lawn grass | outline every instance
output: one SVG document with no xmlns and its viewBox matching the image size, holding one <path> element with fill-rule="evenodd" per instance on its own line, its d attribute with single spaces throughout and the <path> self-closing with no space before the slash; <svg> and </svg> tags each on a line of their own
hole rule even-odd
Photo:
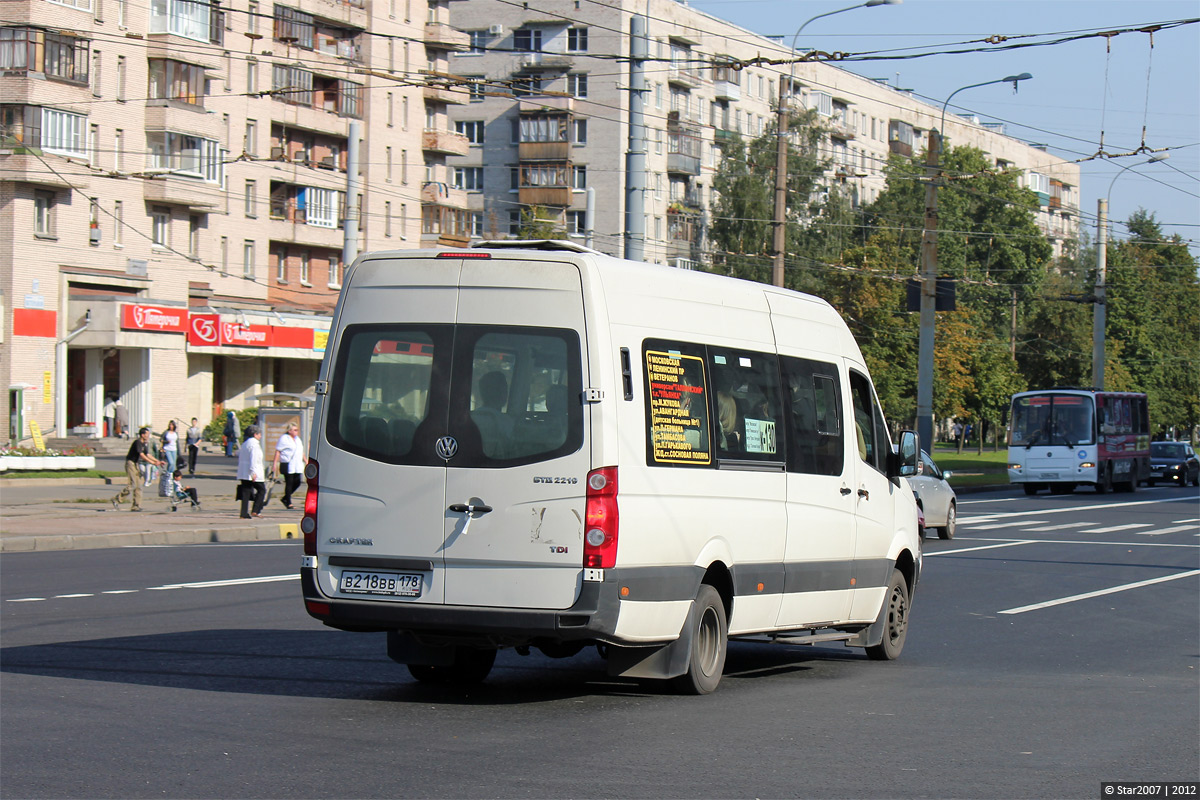
<svg viewBox="0 0 1200 800">
<path fill-rule="evenodd" d="M 44 479 L 48 478 L 55 479 L 80 478 L 104 478 L 123 477 L 127 474 L 123 471 L 94 470 L 82 469 L 80 470 L 7 470 L 0 473 L 0 479 L 29 479 L 33 478 Z"/>
<path fill-rule="evenodd" d="M 931 455 L 940 468 L 954 472 L 949 481 L 952 487 L 982 486 L 989 485 L 1008 485 L 1007 469 L 1008 455 L 1006 446 L 997 452 L 986 446 L 983 454 L 978 454 L 974 448 L 964 448 L 962 455 L 958 454 L 956 445 L 938 445 Z"/>
</svg>

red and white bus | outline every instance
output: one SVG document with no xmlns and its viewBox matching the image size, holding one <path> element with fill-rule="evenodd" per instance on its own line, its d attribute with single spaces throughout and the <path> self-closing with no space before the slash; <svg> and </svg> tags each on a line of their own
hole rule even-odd
<svg viewBox="0 0 1200 800">
<path fill-rule="evenodd" d="M 1009 432 L 1008 471 L 1010 482 L 1023 485 L 1026 494 L 1031 495 L 1046 487 L 1056 494 L 1070 493 L 1079 484 L 1093 485 L 1099 494 L 1114 490 L 1135 491 L 1139 482 L 1149 478 L 1150 428 L 1146 393 L 1110 392 L 1073 388 L 1055 388 L 1017 393 L 1012 398 Z"/>
</svg>

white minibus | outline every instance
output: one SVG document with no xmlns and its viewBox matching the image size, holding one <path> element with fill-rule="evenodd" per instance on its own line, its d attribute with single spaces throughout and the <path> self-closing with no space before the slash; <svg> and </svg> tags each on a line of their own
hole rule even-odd
<svg viewBox="0 0 1200 800">
<path fill-rule="evenodd" d="M 894 448 L 862 356 L 845 323 L 828 303 L 815 297 L 722 276 L 621 260 L 564 242 L 491 242 L 461 250 L 380 252 L 360 256 L 345 276 L 317 386 L 304 519 L 303 594 L 308 613 L 335 629 L 386 632 L 388 654 L 424 682 L 472 682 L 486 678 L 500 647 L 566 657 L 596 644 L 613 675 L 672 680 L 683 692 L 710 693 L 721 679 L 729 640 L 848 643 L 881 660 L 897 657 L 905 641 L 910 605 L 921 567 L 916 502 L 901 476 L 916 474 L 917 436 L 905 430 Z"/>
</svg>

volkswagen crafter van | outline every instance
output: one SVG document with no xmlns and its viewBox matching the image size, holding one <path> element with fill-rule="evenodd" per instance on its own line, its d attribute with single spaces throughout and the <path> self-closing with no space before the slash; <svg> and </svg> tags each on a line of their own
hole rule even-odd
<svg viewBox="0 0 1200 800">
<path fill-rule="evenodd" d="M 382 252 L 361 256 L 349 270 L 333 319 L 317 391 L 304 516 L 303 594 L 308 613 L 335 629 L 386 632 L 388 653 L 420 680 L 466 682 L 485 679 L 500 647 L 566 657 L 597 644 L 611 674 L 673 680 L 684 692 L 705 693 L 717 688 L 730 638 L 812 643 L 840 640 L 882 660 L 900 655 L 921 563 L 915 499 L 900 477 L 916 472 L 917 436 L 905 431 L 894 449 L 860 350 L 834 308 L 818 298 L 732 278 L 621 260 L 563 242 L 504 242 L 467 250 Z"/>
</svg>

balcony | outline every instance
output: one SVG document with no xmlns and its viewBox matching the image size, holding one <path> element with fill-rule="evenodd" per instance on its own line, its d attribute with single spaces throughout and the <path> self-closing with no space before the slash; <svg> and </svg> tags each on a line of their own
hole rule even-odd
<svg viewBox="0 0 1200 800">
<path fill-rule="evenodd" d="M 828 120 L 827 124 L 831 135 L 835 138 L 846 140 L 851 140 L 855 138 L 857 133 L 853 126 L 840 117 L 835 117 Z"/>
<path fill-rule="evenodd" d="M 691 89 L 697 89 L 705 82 L 696 68 L 676 66 L 672 65 L 669 70 L 668 77 L 668 83 L 682 88 Z"/>
<path fill-rule="evenodd" d="M 715 99 L 736 102 L 740 101 L 741 97 L 740 84 L 731 81 L 717 79 L 714 83 L 714 91 Z"/>
<path fill-rule="evenodd" d="M 468 49 L 470 44 L 470 35 L 446 24 L 438 22 L 426 22 L 424 28 L 424 43 L 428 48 L 441 50 L 464 51 Z"/>
<path fill-rule="evenodd" d="M 225 193 L 220 187 L 214 184 L 207 184 L 194 179 L 166 176 L 160 176 L 142 181 L 145 202 L 180 206 L 195 210 L 210 210 L 219 206 L 224 199 Z"/>
<path fill-rule="evenodd" d="M 523 161 L 568 161 L 571 150 L 571 144 L 567 141 L 555 141 L 553 142 L 521 142 L 518 146 L 518 160 Z"/>
<path fill-rule="evenodd" d="M 740 136 L 736 131 L 724 129 L 719 127 L 714 129 L 714 142 L 718 145 L 725 145 L 730 143 Z"/>
<path fill-rule="evenodd" d="M 517 55 L 515 72 L 524 72 L 544 70 L 549 71 L 565 71 L 570 69 L 574 63 L 573 57 L 562 54 L 539 52 L 528 52 Z"/>
<path fill-rule="evenodd" d="M 446 183 L 433 181 L 422 183 L 420 199 L 423 204 L 434 204 L 456 209 L 466 209 L 468 205 L 467 200 L 467 192 Z"/>
<path fill-rule="evenodd" d="M 534 187 L 520 187 L 518 191 L 519 202 L 523 205 L 533 205 L 567 207 L 571 205 L 572 197 L 572 189 L 566 186 L 556 187 L 538 186 Z"/>
<path fill-rule="evenodd" d="M 33 154 L 42 152 L 38 149 L 0 141 L 0 172 L 6 182 L 24 183 L 63 189 L 72 188 L 85 189 L 91 184 L 87 177 L 73 173 L 69 179 L 61 177 L 47 169 L 44 157 L 54 163 L 56 157 L 39 156 Z"/>
<path fill-rule="evenodd" d="M 455 105 L 464 104 L 469 101 L 469 93 L 465 87 L 449 87 L 441 85 L 427 85 L 423 86 L 423 96 L 426 101 Z"/>
<path fill-rule="evenodd" d="M 425 129 L 422 134 L 422 147 L 423 151 L 459 156 L 466 155 L 469 150 L 470 142 L 464 134 L 449 131 Z"/>
</svg>

